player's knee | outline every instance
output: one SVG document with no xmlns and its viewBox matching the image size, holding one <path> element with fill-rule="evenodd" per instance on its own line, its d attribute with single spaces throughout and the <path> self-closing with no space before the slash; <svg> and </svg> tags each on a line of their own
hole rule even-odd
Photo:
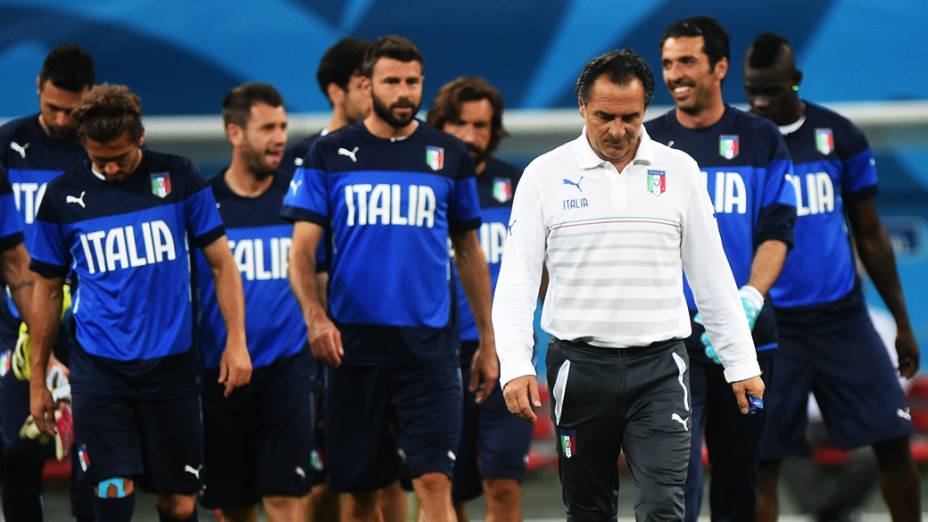
<svg viewBox="0 0 928 522">
<path fill-rule="evenodd" d="M 484 489 L 488 502 L 499 505 L 510 506 L 520 498 L 521 490 L 519 483 L 515 480 L 511 479 L 489 479 L 484 481 Z"/>
<path fill-rule="evenodd" d="M 113 477 L 98 482 L 94 487 L 94 493 L 97 498 L 104 499 L 119 499 L 126 498 L 134 493 L 134 482 L 132 479 L 123 477 Z"/>
<path fill-rule="evenodd" d="M 909 471 L 913 468 L 913 463 L 911 455 L 910 442 L 909 437 L 900 437 L 898 438 L 874 443 L 873 448 L 877 460 L 879 471 L 887 473 L 904 473 Z"/>
<path fill-rule="evenodd" d="M 426 473 L 413 480 L 414 489 L 420 497 L 434 497 L 446 495 L 450 496 L 451 486 L 451 482 L 446 474 L 435 472 Z"/>
<path fill-rule="evenodd" d="M 186 520 L 192 516 L 196 508 L 196 499 L 195 495 L 176 494 L 167 494 L 165 495 L 158 495 L 156 499 L 156 504 L 159 511 L 171 518 L 175 520 Z"/>
</svg>

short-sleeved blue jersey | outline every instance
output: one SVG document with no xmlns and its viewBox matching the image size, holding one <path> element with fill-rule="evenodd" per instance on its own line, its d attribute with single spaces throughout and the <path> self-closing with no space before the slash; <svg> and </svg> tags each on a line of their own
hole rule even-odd
<svg viewBox="0 0 928 522">
<path fill-rule="evenodd" d="M 245 302 L 246 336 L 250 357 L 255 368 L 267 366 L 279 359 L 293 355 L 307 347 L 307 332 L 300 308 L 291 290 L 288 279 L 288 259 L 292 237 L 293 225 L 279 216 L 281 203 L 289 185 L 289 177 L 278 173 L 267 191 L 254 198 L 243 197 L 236 194 L 227 186 L 224 170 L 209 181 L 224 224 L 231 249 L 242 277 Z M 204 255 L 197 251 L 196 264 L 198 303 L 197 318 L 198 344 L 201 350 L 205 369 L 217 371 L 227 338 L 227 330 L 216 299 L 213 275 Z"/>
<path fill-rule="evenodd" d="M 77 290 L 73 298 L 74 337 L 78 359 L 71 371 L 74 390 L 113 393 L 152 392 L 171 377 L 159 370 L 175 363 L 169 360 L 192 352 L 191 256 L 188 245 L 204 247 L 225 234 L 211 190 L 188 159 L 146 150 L 136 171 L 123 183 L 108 183 L 93 173 L 88 160 L 72 168 L 49 183 L 38 213 L 31 245 L 32 270 L 46 277 L 63 277 L 70 272 L 77 278 Z M 90 367 L 108 367 L 108 371 L 82 371 Z M 144 390 L 139 382 L 152 385 Z"/>
<path fill-rule="evenodd" d="M 875 197 L 877 190 L 877 174 L 871 150 L 862 132 L 848 120 L 834 112 L 806 101 L 806 119 L 797 130 L 784 136 L 794 163 L 794 173 L 789 179 L 798 197 L 794 250 L 788 256 L 782 273 L 770 293 L 775 306 L 784 308 L 826 305 L 842 298 L 855 288 L 857 276 L 845 219 L 844 202 Z"/>
<path fill-rule="evenodd" d="M 518 169 L 494 158 L 489 158 L 485 169 L 477 178 L 477 185 L 481 210 L 480 214 L 482 223 L 478 232 L 482 248 L 487 259 L 491 282 L 491 290 L 495 291 L 505 245 L 513 195 L 518 183 L 521 173 Z M 462 341 L 478 341 L 479 337 L 475 321 L 462 286 L 455 270 L 459 313 L 460 337 Z"/>
<path fill-rule="evenodd" d="M 794 192 L 786 177 L 793 170 L 789 153 L 777 127 L 768 121 L 727 105 L 722 118 L 715 124 L 705 128 L 689 129 L 679 124 L 674 109 L 645 124 L 652 139 L 684 151 L 696 160 L 705 178 L 717 221 L 724 249 L 737 285 L 742 286 L 748 282 L 755 249 L 765 241 L 773 239 L 792 245 L 792 230 L 796 215 L 796 200 Z M 755 345 L 760 350 L 776 346 L 775 324 L 771 313 L 768 309 L 758 320 L 754 330 Z M 688 284 L 684 288 L 690 310 L 695 310 L 695 302 Z"/>
<path fill-rule="evenodd" d="M 16 246 L 24 241 L 23 229 L 22 224 L 16 209 L 13 191 L 6 174 L 5 170 L 0 165 L 0 253 Z M 0 273 L 0 278 L 2 278 L 2 273 Z"/>
<path fill-rule="evenodd" d="M 317 140 L 303 165 L 291 181 L 282 212 L 287 219 L 312 221 L 330 230 L 329 314 L 343 327 L 371 325 L 396 328 L 427 329 L 434 333 L 414 336 L 422 339 L 435 336 L 434 331 L 448 328 L 452 318 L 451 271 L 448 243 L 449 232 L 472 230 L 481 225 L 474 167 L 462 142 L 420 121 L 414 133 L 404 139 L 383 139 L 372 135 L 360 121 Z M 345 347 L 345 362 L 360 364 L 400 364 L 437 358 L 454 361 L 455 352 L 426 342 L 397 361 L 396 354 L 365 343 Z"/>
</svg>

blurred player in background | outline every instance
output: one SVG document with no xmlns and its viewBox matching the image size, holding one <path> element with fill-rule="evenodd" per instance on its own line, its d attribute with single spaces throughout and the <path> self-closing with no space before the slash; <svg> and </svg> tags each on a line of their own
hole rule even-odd
<svg viewBox="0 0 928 522">
<path fill-rule="evenodd" d="M 392 483 L 399 474 L 401 449 L 425 520 L 454 520 L 450 481 L 461 430 L 461 387 L 454 303 L 451 298 L 448 238 L 452 240 L 462 284 L 468 295 L 481 336 L 471 386 L 480 381 L 479 401 L 487 399 L 499 374 L 489 313 L 489 274 L 476 232 L 480 221 L 474 169 L 465 147 L 457 140 L 414 118 L 422 102 L 423 56 L 410 40 L 397 36 L 381 37 L 368 47 L 364 64 L 374 111 L 362 121 L 319 139 L 291 184 L 282 212 L 296 221 L 291 259 L 291 280 L 307 322 L 314 356 L 330 365 L 326 405 L 326 451 L 330 488 L 343 494 L 341 520 L 372 520 L 380 518 L 378 489 Z M 323 306 L 315 277 L 315 255 L 324 229 L 332 233 L 328 310 Z"/>
<path fill-rule="evenodd" d="M 774 121 L 784 136 L 796 167 L 790 179 L 797 195 L 798 213 L 794 250 L 788 257 L 781 276 L 771 291 L 782 346 L 776 356 L 776 370 L 770 385 L 770 406 L 763 444 L 758 520 L 768 521 L 778 518 L 778 473 L 783 456 L 810 455 L 811 449 L 805 438 L 809 390 L 814 393 L 832 439 L 843 449 L 872 445 L 877 459 L 882 492 L 894 521 L 921 519 L 919 477 L 910 453 L 909 439 L 913 431 L 909 406 L 890 360 L 868 314 L 855 268 L 852 239 L 861 261 L 895 320 L 899 375 L 911 379 L 919 368 L 919 349 L 910 325 L 893 251 L 876 209 L 877 175 L 871 150 L 863 133 L 847 119 L 823 107 L 799 98 L 802 77 L 787 39 L 768 32 L 757 37 L 748 52 L 744 72 L 745 89 L 752 112 Z"/>
<path fill-rule="evenodd" d="M 198 251 L 196 269 L 199 303 L 197 332 L 204 366 L 203 381 L 204 463 L 201 503 L 211 509 L 220 509 L 223 521 L 238 522 L 257 521 L 257 503 L 261 501 L 270 522 L 302 520 L 305 516 L 305 497 L 310 488 L 309 475 L 312 429 L 311 374 L 314 367 L 299 306 L 290 290 L 287 274 L 292 225 L 279 216 L 280 205 L 289 185 L 290 177 L 279 170 L 287 141 L 287 118 L 283 98 L 273 86 L 262 83 L 247 83 L 234 88 L 223 100 L 222 109 L 227 138 L 232 146 L 232 163 L 209 181 L 243 283 L 245 299 L 246 335 L 253 371 L 251 383 L 227 398 L 219 378 L 221 357 L 228 336 L 216 296 L 212 273 L 205 257 Z"/>
<path fill-rule="evenodd" d="M 495 288 L 503 253 L 513 196 L 521 171 L 491 156 L 506 135 L 502 122 L 504 101 L 496 88 L 484 80 L 473 77 L 461 77 L 440 88 L 428 113 L 428 123 L 462 140 L 475 164 L 482 222 L 479 232 L 482 247 L 490 270 L 491 286 Z M 463 405 L 463 427 L 453 475 L 452 496 L 459 522 L 468 520 L 464 503 L 485 494 L 487 505 L 487 521 L 521 520 L 521 485 L 532 435 L 532 424 L 509 413 L 500 388 L 496 388 L 483 405 L 476 404 L 476 394 L 465 387 Z M 479 346 L 479 334 L 463 289 L 458 281 L 457 291 L 461 341 L 460 362 L 463 382 L 468 384 L 474 356 Z"/>
<path fill-rule="evenodd" d="M 46 190 L 47 183 L 62 173 L 66 168 L 83 160 L 86 156 L 78 138 L 71 112 L 81 98 L 95 83 L 95 70 L 93 58 L 76 44 L 66 43 L 55 47 L 46 57 L 36 83 L 39 105 L 39 113 L 13 120 L 0 127 L 0 166 L 7 170 L 20 220 L 24 224 L 25 246 L 30 244 L 35 224 L 35 217 Z M 4 363 L 0 372 L 0 432 L 3 448 L 0 472 L 4 515 L 6 519 L 27 522 L 43 520 L 41 472 L 46 459 L 55 454 L 54 446 L 34 440 L 21 438 L 20 429 L 29 414 L 29 357 L 30 337 L 23 327 L 19 344 L 16 339 L 21 323 L 20 313 L 5 296 L 0 306 L 0 350 L 10 350 L 12 370 Z M 93 519 L 92 499 L 87 488 L 81 488 L 80 468 L 72 461 L 72 512 L 79 522 Z M 63 328 L 54 352 L 67 364 L 67 328 Z M 53 357 L 52 365 L 59 366 L 57 358 Z"/>
<path fill-rule="evenodd" d="M 76 448 L 80 463 L 94 489 L 95 519 L 118 522 L 132 519 L 136 485 L 154 493 L 160 521 L 197 521 L 196 498 L 202 465 L 199 353 L 194 349 L 189 245 L 202 249 L 216 280 L 217 298 L 228 330 L 227 341 L 220 363 L 219 379 L 227 396 L 248 382 L 252 369 L 246 346 L 241 278 L 230 251 L 212 193 L 188 159 L 144 149 L 140 99 L 124 86 L 102 84 L 83 96 L 71 113 L 89 160 L 79 163 L 49 183 L 38 213 L 32 242 L 30 267 L 37 275 L 32 325 L 33 354 L 30 387 L 31 412 L 38 428 L 49 435 L 55 432 L 50 420 L 55 406 L 46 384 L 46 367 L 58 326 L 64 278 L 70 271 L 77 279 L 70 365 Z"/>
<path fill-rule="evenodd" d="M 664 82 L 677 107 L 645 125 L 654 140 L 689 153 L 698 163 L 712 201 L 726 256 L 734 275 L 765 380 L 774 372 L 771 354 L 778 344 L 772 306 L 764 298 L 779 275 L 792 240 L 792 229 L 796 216 L 795 194 L 785 178 L 792 168 L 783 139 L 771 123 L 723 103 L 721 86 L 729 70 L 729 40 L 727 32 L 714 18 L 696 17 L 678 21 L 667 29 L 661 39 L 661 56 Z M 690 384 L 693 401 L 692 446 L 686 489 L 686 520 L 698 519 L 703 493 L 702 435 L 704 431 L 711 464 L 710 509 L 713 520 L 747 520 L 755 517 L 758 452 L 765 414 L 764 409 L 751 416 L 740 415 L 726 383 L 709 335 L 705 335 L 694 299 L 688 287 L 686 293 L 693 322 L 693 334 L 686 340 L 691 366 Z"/>
</svg>

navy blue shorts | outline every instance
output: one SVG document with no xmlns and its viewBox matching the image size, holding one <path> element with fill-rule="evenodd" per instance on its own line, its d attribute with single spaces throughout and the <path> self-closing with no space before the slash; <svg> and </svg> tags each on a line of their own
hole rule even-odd
<svg viewBox="0 0 928 522">
<path fill-rule="evenodd" d="M 311 441 L 310 468 L 308 474 L 310 487 L 327 483 L 328 479 L 326 464 L 324 441 L 325 441 L 325 397 L 327 385 L 327 378 L 328 366 L 316 360 L 310 380 L 312 401 L 311 406 L 311 426 L 312 432 Z"/>
<path fill-rule="evenodd" d="M 805 439 L 809 392 L 814 393 L 830 435 L 840 448 L 849 449 L 910 435 L 915 432 L 910 417 L 908 402 L 883 342 L 875 330 L 862 300 L 855 298 L 800 316 L 790 311 L 778 311 L 780 349 L 774 352 L 776 370 L 767 386 L 765 399 L 767 415 L 761 446 L 761 457 L 767 459 L 809 455 L 812 449 Z"/>
<path fill-rule="evenodd" d="M 310 377 L 313 365 L 308 349 L 295 355 L 278 360 L 268 366 L 255 369 L 248 385 L 236 391 L 228 398 L 223 397 L 224 387 L 217 383 L 218 372 L 204 372 L 203 415 L 205 439 L 205 461 L 201 502 L 207 508 L 239 508 L 254 505 L 264 496 L 304 496 L 311 486 L 308 479 L 312 441 Z"/>
<path fill-rule="evenodd" d="M 467 389 L 470 377 L 471 361 L 478 346 L 478 342 L 461 342 L 461 369 L 463 385 L 463 424 L 460 443 L 454 467 L 452 497 L 455 502 L 463 502 L 479 497 L 482 493 L 482 481 L 488 479 L 511 479 L 521 482 L 524 474 L 532 436 L 532 423 L 521 419 L 509 413 L 504 401 L 501 388 L 498 384 L 484 405 L 476 406 L 475 401 L 476 394 Z"/>
<path fill-rule="evenodd" d="M 203 458 L 203 430 L 201 422 L 200 396 L 192 396 L 159 400 L 134 398 L 122 396 L 74 393 L 72 399 L 75 434 L 75 449 L 78 453 L 78 459 L 86 474 L 87 484 L 94 485 L 105 479 L 123 477 L 133 478 L 142 489 L 157 494 L 193 494 L 198 492 Z"/>
<path fill-rule="evenodd" d="M 399 479 L 403 457 L 410 477 L 414 479 L 426 473 L 439 472 L 451 477 L 460 437 L 462 388 L 460 370 L 456 365 L 442 366 L 389 367 L 344 366 L 329 369 L 325 413 L 325 452 L 330 488 L 336 492 L 364 492 L 384 487 Z"/>
</svg>

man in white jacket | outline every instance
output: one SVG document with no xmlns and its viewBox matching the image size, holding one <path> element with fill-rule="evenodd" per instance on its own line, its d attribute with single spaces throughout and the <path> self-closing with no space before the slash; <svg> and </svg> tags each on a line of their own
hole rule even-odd
<svg viewBox="0 0 928 522">
<path fill-rule="evenodd" d="M 552 411 L 560 448 L 559 467 L 567 516 L 572 521 L 616 519 L 619 452 L 624 451 L 640 496 L 636 503 L 636 519 L 683 519 L 683 490 L 690 447 L 687 355 L 682 341 L 691 331 L 682 285 L 682 270 L 686 271 L 705 322 L 743 414 L 748 414 L 765 392 L 751 337 L 697 164 L 686 154 L 652 141 L 641 124 L 655 84 L 648 65 L 632 50 L 611 51 L 588 62 L 577 80 L 578 105 L 586 124 L 582 136 L 539 157 L 527 167 L 514 199 L 506 251 L 496 291 L 493 312 L 504 395 L 510 412 L 534 420 L 533 407 L 540 406 L 532 357 L 532 319 L 543 266 L 550 274 L 541 326 L 555 338 L 547 355 L 548 379 L 553 398 Z"/>
</svg>

